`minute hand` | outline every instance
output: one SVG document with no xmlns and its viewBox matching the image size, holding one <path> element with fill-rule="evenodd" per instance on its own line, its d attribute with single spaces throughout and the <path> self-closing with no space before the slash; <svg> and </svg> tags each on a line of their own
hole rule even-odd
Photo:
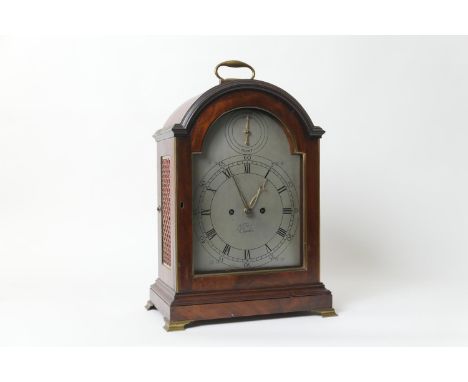
<svg viewBox="0 0 468 382">
<path fill-rule="evenodd" d="M 244 207 L 244 211 L 245 213 L 249 213 L 250 212 L 250 208 L 249 205 L 243 195 L 238 184 L 234 174 L 232 176 L 233 179 L 240 196 L 242 200 Z"/>
</svg>

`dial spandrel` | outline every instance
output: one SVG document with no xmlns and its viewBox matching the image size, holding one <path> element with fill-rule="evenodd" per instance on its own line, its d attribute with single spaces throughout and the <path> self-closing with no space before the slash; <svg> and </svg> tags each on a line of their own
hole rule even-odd
<svg viewBox="0 0 468 382">
<path fill-rule="evenodd" d="M 193 247 L 194 269 L 196 273 L 292 267 L 301 266 L 301 212 L 300 193 L 301 159 L 300 155 L 290 153 L 289 143 L 278 121 L 262 111 L 251 109 L 239 109 L 223 116 L 211 126 L 204 143 L 203 153 L 194 155 L 193 161 Z"/>
</svg>

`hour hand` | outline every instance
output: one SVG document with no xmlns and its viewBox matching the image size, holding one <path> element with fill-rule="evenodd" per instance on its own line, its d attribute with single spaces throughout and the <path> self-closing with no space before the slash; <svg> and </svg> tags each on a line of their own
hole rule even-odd
<svg viewBox="0 0 468 382">
<path fill-rule="evenodd" d="M 249 204 L 249 208 L 252 209 L 255 205 L 261 192 L 265 189 L 265 187 L 267 179 L 265 179 L 263 183 L 258 189 L 256 193 L 250 201 Z"/>
</svg>

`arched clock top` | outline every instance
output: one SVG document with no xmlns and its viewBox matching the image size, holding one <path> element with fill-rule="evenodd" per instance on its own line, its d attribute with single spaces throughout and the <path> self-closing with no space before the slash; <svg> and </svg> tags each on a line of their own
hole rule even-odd
<svg viewBox="0 0 468 382">
<path fill-rule="evenodd" d="M 312 121 L 304 109 L 295 98 L 280 88 L 269 83 L 257 80 L 239 80 L 227 80 L 210 89 L 201 95 L 193 98 L 181 105 L 171 116 L 167 121 L 163 128 L 155 133 L 154 137 L 157 141 L 171 137 L 182 137 L 190 135 L 201 113 L 209 109 L 212 114 L 218 113 L 217 118 L 219 115 L 220 103 L 223 102 L 225 107 L 239 108 L 240 107 L 257 107 L 271 113 L 284 123 L 286 123 L 281 116 L 276 114 L 272 107 L 274 103 L 283 105 L 283 110 L 286 108 L 288 112 L 294 114 L 302 126 L 304 135 L 309 138 L 321 138 L 325 132 L 321 127 L 314 125 Z"/>
</svg>

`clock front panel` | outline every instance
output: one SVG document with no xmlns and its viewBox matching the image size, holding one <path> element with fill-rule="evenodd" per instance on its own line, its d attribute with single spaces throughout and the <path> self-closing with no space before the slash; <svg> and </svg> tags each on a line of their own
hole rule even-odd
<svg viewBox="0 0 468 382">
<path fill-rule="evenodd" d="M 288 140 L 279 121 L 266 112 L 256 109 L 237 109 L 222 116 L 210 127 L 204 141 L 202 153 L 194 154 L 193 161 L 193 265 L 195 274 L 299 267 L 303 264 L 302 247 L 302 156 L 298 154 L 291 154 Z"/>
</svg>

